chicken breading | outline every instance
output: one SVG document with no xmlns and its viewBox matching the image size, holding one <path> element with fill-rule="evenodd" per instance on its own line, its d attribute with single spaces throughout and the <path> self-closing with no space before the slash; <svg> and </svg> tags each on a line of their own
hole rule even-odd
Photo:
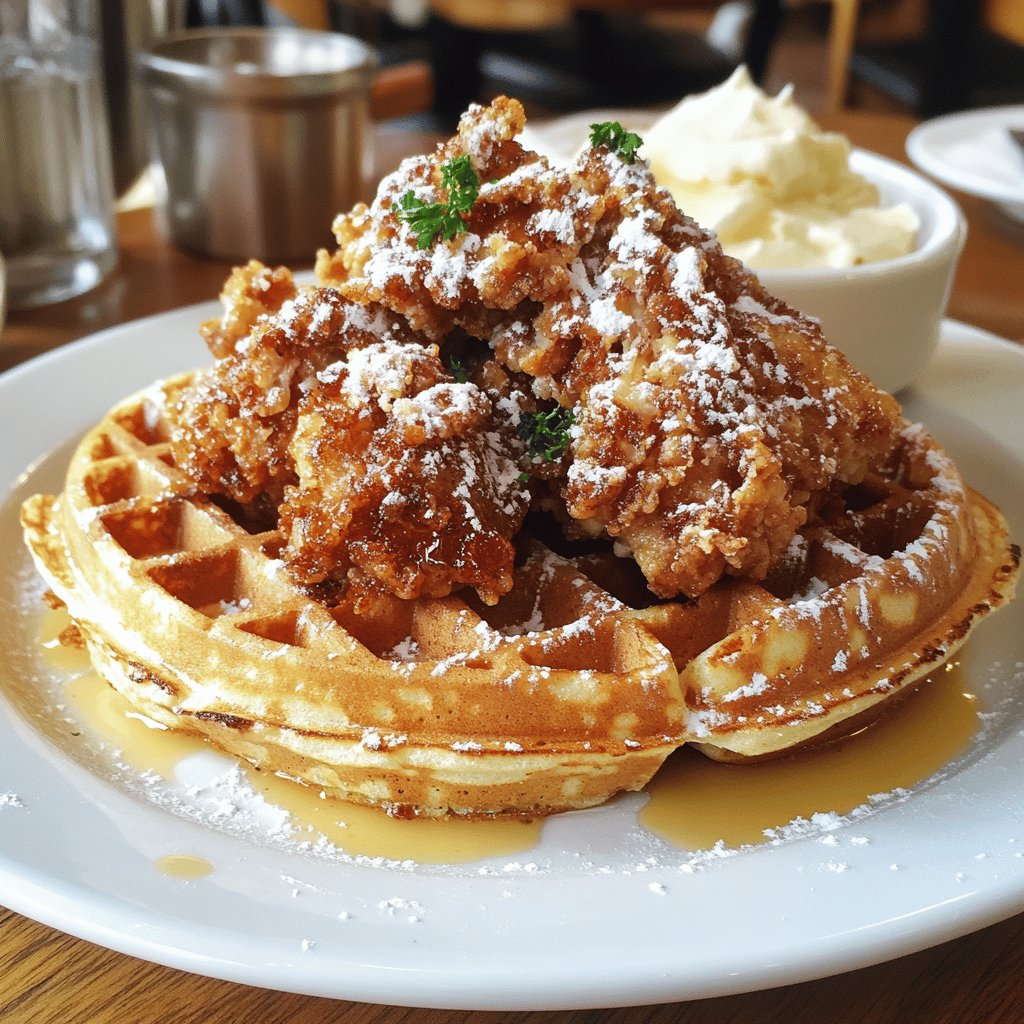
<svg viewBox="0 0 1024 1024">
<path fill-rule="evenodd" d="M 401 597 L 442 596 L 465 584 L 475 587 L 484 601 L 492 603 L 511 587 L 515 538 L 530 498 L 519 480 L 522 446 L 515 433 L 517 391 L 503 388 L 499 410 L 476 384 L 456 381 L 445 369 L 434 345 L 381 305 L 360 306 L 332 288 L 297 288 L 285 268 L 272 271 L 255 262 L 234 271 L 225 288 L 225 315 L 203 326 L 203 335 L 219 358 L 185 390 L 174 409 L 174 456 L 202 492 L 236 501 L 252 518 L 280 522 L 288 541 L 281 555 L 300 583 L 338 581 L 361 592 L 386 589 Z"/>
<path fill-rule="evenodd" d="M 529 505 L 529 493 L 519 480 L 521 446 L 507 424 L 494 415 L 490 398 L 475 383 L 454 381 L 444 368 L 434 346 L 381 343 L 355 351 L 318 374 L 319 387 L 311 388 L 299 402 L 297 426 L 290 445 L 298 480 L 286 493 L 280 509 L 280 526 L 287 541 L 284 556 L 296 576 L 305 583 L 340 577 L 363 589 L 383 588 L 402 598 L 443 597 L 459 586 L 472 585 L 485 603 L 492 604 L 511 589 L 515 538 Z"/>
<path fill-rule="evenodd" d="M 642 160 L 628 163 L 605 148 L 591 148 L 563 170 L 515 142 L 524 120 L 517 101 L 500 98 L 489 108 L 473 107 L 462 120 L 458 134 L 430 157 L 409 160 L 383 182 L 375 201 L 337 220 L 338 251 L 317 261 L 321 277 L 358 302 L 380 301 L 432 337 L 442 338 L 455 326 L 489 343 L 501 364 L 532 379 L 534 396 L 571 409 L 575 421 L 557 489 L 572 533 L 611 536 L 636 559 L 657 595 L 700 594 L 725 573 L 763 578 L 831 489 L 855 483 L 892 448 L 900 418 L 896 400 L 875 388 L 826 343 L 817 324 L 766 293 L 754 275 L 723 253 L 715 238 L 681 213 Z M 468 155 L 482 183 L 461 234 L 423 246 L 401 215 L 400 199 L 410 191 L 422 203 L 445 201 L 441 183 L 446 162 Z"/>
<path fill-rule="evenodd" d="M 298 398 L 317 372 L 342 357 L 347 351 L 387 339 L 398 342 L 417 338 L 403 321 L 382 307 L 358 305 L 331 288 L 297 288 L 289 271 L 282 267 L 272 271 L 255 261 L 233 271 L 223 291 L 224 315 L 203 325 L 201 331 L 217 361 L 198 375 L 194 384 L 183 396 L 175 413 L 177 428 L 172 439 L 176 458 L 203 491 L 226 496 L 246 506 L 261 499 L 279 503 L 285 486 L 294 481 L 294 469 L 287 450 L 294 428 Z M 263 289 L 262 282 L 273 281 L 272 287 Z"/>
<path fill-rule="evenodd" d="M 340 247 L 333 253 L 319 252 L 316 271 L 321 282 L 341 287 L 347 296 L 359 302 L 378 302 L 405 316 L 412 326 L 434 340 L 442 340 L 457 323 L 482 338 L 496 311 L 508 310 L 524 302 L 547 300 L 569 288 L 568 268 L 581 243 L 591 236 L 602 205 L 599 198 L 537 154 L 524 149 L 515 139 L 526 122 L 520 103 L 500 97 L 490 108 L 473 107 L 461 120 L 459 133 L 432 155 L 406 159 L 397 171 L 382 180 L 372 205 L 359 204 L 332 225 Z M 407 192 L 426 204 L 446 201 L 441 181 L 446 162 L 469 154 L 480 183 L 478 196 L 465 221 L 468 230 L 451 240 L 420 248 L 414 230 L 402 221 L 395 209 Z M 553 210 L 564 214 L 552 219 Z"/>
</svg>

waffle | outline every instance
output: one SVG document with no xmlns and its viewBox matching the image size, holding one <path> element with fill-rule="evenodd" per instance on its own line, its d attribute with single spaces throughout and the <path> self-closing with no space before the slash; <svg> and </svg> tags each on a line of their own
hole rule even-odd
<svg viewBox="0 0 1024 1024">
<path fill-rule="evenodd" d="M 39 568 L 78 626 L 98 671 L 142 713 L 167 726 L 197 734 L 263 769 L 279 772 L 348 800 L 383 807 L 395 815 L 539 815 L 601 803 L 617 792 L 642 788 L 671 751 L 687 742 L 720 759 L 756 759 L 827 737 L 862 720 L 958 648 L 978 619 L 1011 596 L 1019 556 L 994 505 L 963 486 L 954 466 L 922 429 L 907 426 L 891 462 L 824 508 L 764 583 L 724 579 L 697 600 L 654 603 L 633 563 L 601 552 L 572 557 L 536 536 L 522 538 L 513 591 L 489 608 L 464 591 L 446 598 L 408 601 L 382 596 L 367 607 L 316 599 L 291 580 L 279 558 L 284 539 L 275 531 L 258 531 L 199 493 L 172 459 L 166 410 L 188 381 L 182 378 L 155 386 L 118 406 L 83 439 L 71 463 L 62 496 L 34 496 L 22 508 L 25 536 Z"/>
</svg>

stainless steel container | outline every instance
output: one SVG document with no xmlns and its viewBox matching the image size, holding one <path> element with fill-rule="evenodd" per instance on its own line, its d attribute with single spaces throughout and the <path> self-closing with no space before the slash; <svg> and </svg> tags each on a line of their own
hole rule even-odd
<svg viewBox="0 0 1024 1024">
<path fill-rule="evenodd" d="M 196 30 L 169 35 L 138 59 L 150 111 L 150 131 L 154 154 L 166 180 L 166 220 L 171 239 L 182 247 L 215 257 L 312 262 L 318 247 L 331 244 L 330 224 L 338 212 L 349 208 L 360 195 L 369 167 L 369 90 L 376 63 L 375 53 L 362 42 L 340 34 L 276 28 Z"/>
</svg>

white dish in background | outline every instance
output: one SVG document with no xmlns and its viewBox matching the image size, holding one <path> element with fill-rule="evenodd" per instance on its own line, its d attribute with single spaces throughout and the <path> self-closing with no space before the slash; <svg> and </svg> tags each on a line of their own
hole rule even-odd
<svg viewBox="0 0 1024 1024">
<path fill-rule="evenodd" d="M 1008 133 L 1010 128 L 1024 130 L 1024 105 L 1009 105 L 944 115 L 925 122 L 910 132 L 906 144 L 907 153 L 917 167 L 946 185 L 993 202 L 1012 218 L 1024 222 L 1024 151 L 1015 145 Z"/>
<path fill-rule="evenodd" d="M 468 864 L 431 866 L 316 855 L 231 824 L 231 817 L 207 823 L 146 796 L 147 789 L 89 767 L 46 732 L 45 709 L 8 699 L 20 688 L 45 686 L 32 609 L 24 599 L 35 577 L 27 556 L 9 532 L 20 496 L 29 489 L 60 487 L 61 460 L 44 458 L 78 436 L 118 399 L 160 377 L 208 361 L 194 327 L 219 307 L 208 304 L 125 325 L 35 360 L 0 378 L 0 480 L 11 493 L 3 507 L 0 588 L 0 903 L 39 921 L 125 953 L 205 975 L 296 992 L 381 1003 L 480 1009 L 548 1009 L 654 1003 L 755 990 L 854 969 L 930 946 L 1024 911 L 1024 805 L 1019 787 L 1024 765 L 1024 601 L 984 622 L 963 652 L 963 672 L 985 703 L 985 727 L 974 745 L 944 775 L 827 832 L 817 829 L 722 856 L 720 850 L 683 851 L 641 830 L 635 816 L 644 796 L 630 795 L 599 809 L 554 817 L 529 853 Z M 978 486 L 1005 509 L 1016 537 L 1024 536 L 1024 456 L 1020 444 L 1019 399 L 1024 390 L 1024 351 L 964 325 L 946 323 L 937 359 L 907 400 L 907 414 L 928 424 Z M 185 883 L 153 869 L 166 854 L 200 855 L 215 867 L 207 877 Z"/>
<path fill-rule="evenodd" d="M 885 391 L 898 392 L 920 378 L 935 351 L 957 263 L 966 237 L 966 223 L 957 205 L 945 192 L 911 169 L 872 152 L 855 148 L 850 155 L 850 168 L 879 187 L 883 207 L 906 201 L 916 212 L 920 222 L 917 244 L 913 252 L 901 257 L 844 268 L 753 268 L 768 291 L 797 309 L 820 320 L 825 337 L 848 356 L 852 363 Z M 521 138 L 523 144 L 560 162 L 570 160 L 588 138 L 590 123 L 618 119 L 625 127 L 642 133 L 658 116 L 648 110 L 596 110 L 528 125 Z"/>
</svg>

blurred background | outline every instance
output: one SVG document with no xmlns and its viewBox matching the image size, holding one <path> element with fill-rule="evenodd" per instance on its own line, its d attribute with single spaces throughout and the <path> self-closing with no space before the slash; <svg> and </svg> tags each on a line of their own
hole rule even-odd
<svg viewBox="0 0 1024 1024">
<path fill-rule="evenodd" d="M 923 118 L 957 110 L 1024 101 L 1024 0 L 187 0 L 183 14 L 188 24 L 292 24 L 338 30 L 364 39 L 378 49 L 386 66 L 421 60 L 433 70 L 432 96 L 426 109 L 417 115 L 422 126 L 448 131 L 467 102 L 505 92 L 520 97 L 533 117 L 604 106 L 665 105 L 720 81 L 740 62 L 747 62 L 756 79 L 771 92 L 792 81 L 798 102 L 814 113 L 847 107 L 901 111 Z"/>
<path fill-rule="evenodd" d="M 468 104 L 505 93 L 521 99 L 531 120 L 613 107 L 603 120 L 629 120 L 622 108 L 664 109 L 722 82 L 742 63 L 770 95 L 792 83 L 797 104 L 831 124 L 862 111 L 903 116 L 880 118 L 900 133 L 900 153 L 911 123 L 943 114 L 1024 102 L 1024 0 L 0 0 L 0 106 L 0 135 L 18 142 L 0 149 L 0 245 L 7 263 L 7 305 L 21 309 L 82 294 L 106 278 L 117 261 L 115 214 L 157 205 L 160 231 L 188 250 L 217 258 L 257 252 L 265 258 L 291 258 L 292 248 L 270 236 L 295 233 L 294 251 L 315 252 L 302 236 L 300 209 L 322 243 L 333 213 L 368 195 L 362 186 L 452 130 Z M 165 45 L 179 55 L 210 33 L 166 40 L 177 28 L 290 27 L 333 31 L 317 45 L 362 54 L 334 76 L 300 61 L 287 80 L 277 71 L 260 76 L 249 52 L 232 57 L 243 71 L 237 96 L 221 79 L 227 44 L 222 33 L 202 57 L 161 64 Z M 276 90 L 293 89 L 296 110 L 286 118 Z M 200 97 L 199 81 L 219 82 L 216 102 Z M 973 146 L 973 167 L 991 165 L 983 147 Z M 331 127 L 320 123 L 327 89 L 331 92 Z M 307 197 L 320 195 L 329 212 L 314 210 Z M 867 148 L 887 145 L 876 127 Z M 269 34 L 243 32 L 234 38 L 269 39 Z M 150 117 L 145 90 L 161 109 Z M 151 162 L 150 151 L 159 139 L 159 161 Z"/>
</svg>

